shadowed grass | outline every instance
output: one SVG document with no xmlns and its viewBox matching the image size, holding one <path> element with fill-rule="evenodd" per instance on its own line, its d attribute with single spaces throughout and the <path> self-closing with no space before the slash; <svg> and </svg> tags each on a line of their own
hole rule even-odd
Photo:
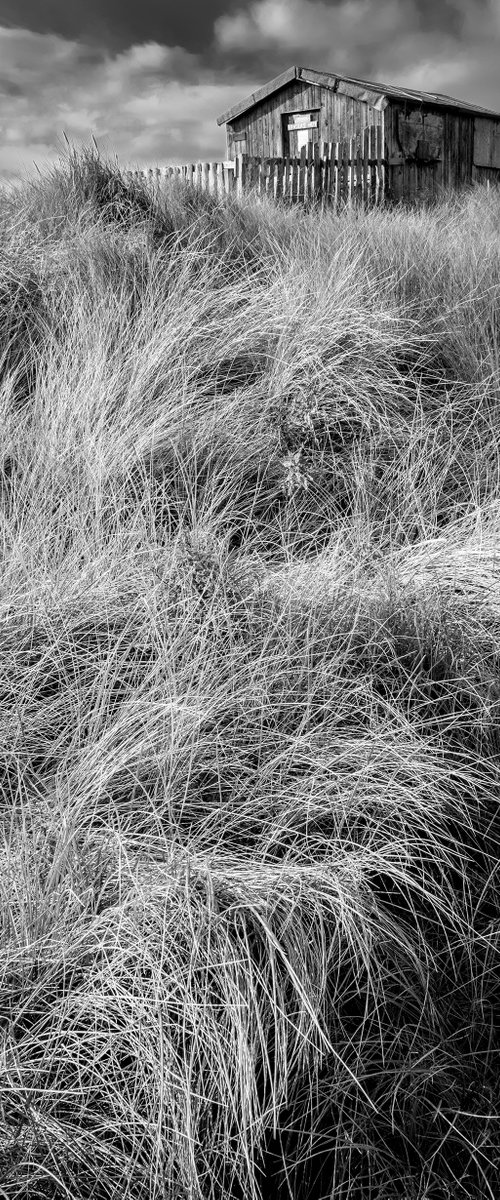
<svg viewBox="0 0 500 1200">
<path fill-rule="evenodd" d="M 498 328 L 500 276 L 498 195 L 478 191 L 430 211 L 317 214 L 276 208 L 248 197 L 240 206 L 171 187 L 160 197 L 124 184 L 115 170 L 88 153 L 2 199 L 2 273 L 7 335 L 1 381 L 0 600 L 1 955 L 0 1196 L 160 1200 L 321 1200 L 495 1200 L 500 1161 L 498 783 L 500 698 Z"/>
</svg>

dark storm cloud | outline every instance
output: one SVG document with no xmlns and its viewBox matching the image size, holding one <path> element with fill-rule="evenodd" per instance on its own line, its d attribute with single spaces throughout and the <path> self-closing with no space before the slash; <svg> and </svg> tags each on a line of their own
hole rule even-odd
<svg viewBox="0 0 500 1200">
<path fill-rule="evenodd" d="M 135 0 L 0 0 L 0 24 L 26 28 L 39 33 L 54 33 L 68 39 L 94 41 L 111 50 L 120 50 L 141 42 L 157 41 L 168 46 L 179 45 L 191 51 L 201 52 L 210 45 L 214 21 L 222 14 L 238 7 L 232 0 Z"/>
<path fill-rule="evenodd" d="M 34 159 L 39 166 L 58 157 L 65 132 L 73 144 L 88 143 L 93 134 L 104 151 L 118 155 L 124 165 L 192 161 L 202 158 L 221 159 L 225 150 L 224 135 L 215 122 L 219 113 L 254 86 L 254 76 L 243 71 L 236 81 L 206 67 L 201 57 L 179 46 L 170 46 L 154 41 L 136 43 L 118 52 L 56 34 L 0 25 L 0 177 L 9 178 L 32 167 Z"/>
<path fill-rule="evenodd" d="M 224 131 L 216 127 L 217 116 L 292 64 L 335 70 L 360 77 L 449 93 L 500 111 L 500 0 L 178 0 L 0 0 L 0 174 L 9 175 L 58 155 L 64 129 L 75 145 L 94 134 L 103 148 L 117 154 L 122 162 L 150 164 L 223 158 L 225 150 Z"/>
<path fill-rule="evenodd" d="M 219 17 L 233 14 L 250 6 L 233 0 L 140 0 L 65 0 L 0 0 L 0 23 L 41 33 L 51 32 L 72 40 L 100 40 L 106 48 L 121 49 L 141 41 L 158 41 L 167 45 L 178 45 L 197 52 L 209 52 L 214 23 Z M 428 30 L 446 30 L 458 35 L 462 27 L 464 4 L 457 0 L 413 0 L 412 5 L 416 26 Z M 326 0 L 322 7 L 331 10 L 346 8 L 346 0 Z M 470 5 L 476 12 L 488 7 L 488 0 L 469 0 Z M 372 7 L 376 9 L 377 3 L 373 0 Z"/>
<path fill-rule="evenodd" d="M 323 0 L 245 0 L 238 9 L 224 14 L 215 21 L 215 36 L 219 51 L 241 67 L 251 64 L 262 73 L 261 82 L 293 63 L 335 70 L 363 78 L 404 84 L 410 87 L 446 92 L 500 110 L 499 54 L 500 46 L 500 0 L 442 0 L 436 3 L 431 0 L 340 0 L 334 3 Z"/>
</svg>

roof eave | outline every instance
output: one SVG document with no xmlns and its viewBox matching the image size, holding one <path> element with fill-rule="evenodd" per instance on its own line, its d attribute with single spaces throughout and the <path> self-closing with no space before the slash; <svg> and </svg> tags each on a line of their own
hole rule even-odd
<svg viewBox="0 0 500 1200">
<path fill-rule="evenodd" d="M 311 68 L 293 66 L 217 118 L 218 125 L 226 124 L 240 116 L 295 79 L 301 79 L 314 85 L 329 87 L 335 90 L 341 85 L 353 85 L 357 88 L 362 87 L 371 93 L 377 100 L 369 100 L 370 106 L 383 109 L 392 101 L 396 99 L 459 111 L 474 115 L 500 119 L 500 114 L 494 111 L 446 96 L 442 94 L 421 92 L 357 79 L 332 72 L 321 72 Z"/>
<path fill-rule="evenodd" d="M 248 97 L 222 114 L 216 121 L 219 126 L 235 119 L 251 108 L 258 104 L 291 81 L 298 77 L 299 68 L 294 66 L 289 68 L 284 72 L 259 89 Z"/>
</svg>

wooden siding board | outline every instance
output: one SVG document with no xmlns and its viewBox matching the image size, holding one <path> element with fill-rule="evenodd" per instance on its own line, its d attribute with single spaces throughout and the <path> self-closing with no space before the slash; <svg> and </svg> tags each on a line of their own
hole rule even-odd
<svg viewBox="0 0 500 1200">
<path fill-rule="evenodd" d="M 500 187 L 500 169 L 490 168 L 481 168 L 474 165 L 472 171 L 472 179 L 474 183 L 487 184 Z"/>
<path fill-rule="evenodd" d="M 295 77 L 297 71 L 297 67 L 292 67 L 273 79 L 268 84 L 264 85 L 254 93 L 228 110 L 217 119 L 217 123 L 220 125 L 241 115 L 242 106 L 261 104 L 267 97 L 272 93 L 284 86 L 291 78 Z"/>
<path fill-rule="evenodd" d="M 291 67 L 228 110 L 217 119 L 219 125 L 226 123 L 246 113 L 271 96 L 278 94 L 291 82 L 296 79 L 301 83 L 311 83 L 336 93 L 343 92 L 355 99 L 364 101 L 374 107 L 383 109 L 392 102 L 406 102 L 413 105 L 435 110 L 452 110 L 471 115 L 482 116 L 500 120 L 500 113 L 435 93 L 431 93 L 404 88 L 378 82 L 362 80 L 327 71 L 322 72 L 306 67 Z"/>
<path fill-rule="evenodd" d="M 443 168 L 443 184 L 445 188 L 454 188 L 456 185 L 457 171 L 457 127 L 455 114 L 446 112 L 444 122 Z"/>
<path fill-rule="evenodd" d="M 500 122 L 476 117 L 474 121 L 473 144 L 473 164 L 477 167 L 500 170 Z"/>
<path fill-rule="evenodd" d="M 472 177 L 474 134 L 474 118 L 468 114 L 461 114 L 460 119 L 460 150 L 459 154 L 460 172 L 460 182 L 462 186 L 470 184 Z"/>
<path fill-rule="evenodd" d="M 319 142 L 341 140 L 354 136 L 367 125 L 382 125 L 383 113 L 362 102 L 344 94 L 334 93 L 331 89 L 295 79 L 277 93 L 268 97 L 258 105 L 233 120 L 227 128 L 228 159 L 237 149 L 236 138 L 246 133 L 246 152 L 251 156 L 263 155 L 267 157 L 284 156 L 289 150 L 283 135 L 283 116 L 295 112 L 318 110 L 320 115 L 317 136 Z"/>
<path fill-rule="evenodd" d="M 449 175 L 449 160 L 454 158 L 450 141 L 453 131 L 446 123 L 446 114 L 434 110 L 429 106 L 419 107 L 417 115 L 414 103 L 393 99 L 385 112 L 385 139 L 388 164 L 388 194 L 393 201 L 426 202 L 434 200 L 437 196 L 445 178 Z"/>
</svg>

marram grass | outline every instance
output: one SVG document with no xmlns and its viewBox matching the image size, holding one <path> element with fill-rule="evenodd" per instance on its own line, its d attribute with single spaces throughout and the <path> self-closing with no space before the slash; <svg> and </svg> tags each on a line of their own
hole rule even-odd
<svg viewBox="0 0 500 1200">
<path fill-rule="evenodd" d="M 1 916 L 0 1197 L 139 1200 L 497 1200 L 500 1168 L 500 974 L 499 864 L 500 735 L 500 199 L 480 190 L 425 211 L 315 214 L 253 201 L 221 204 L 178 186 L 156 200 L 143 189 L 126 191 L 114 169 L 87 153 L 2 197 L 0 289 L 0 626 Z"/>
</svg>

